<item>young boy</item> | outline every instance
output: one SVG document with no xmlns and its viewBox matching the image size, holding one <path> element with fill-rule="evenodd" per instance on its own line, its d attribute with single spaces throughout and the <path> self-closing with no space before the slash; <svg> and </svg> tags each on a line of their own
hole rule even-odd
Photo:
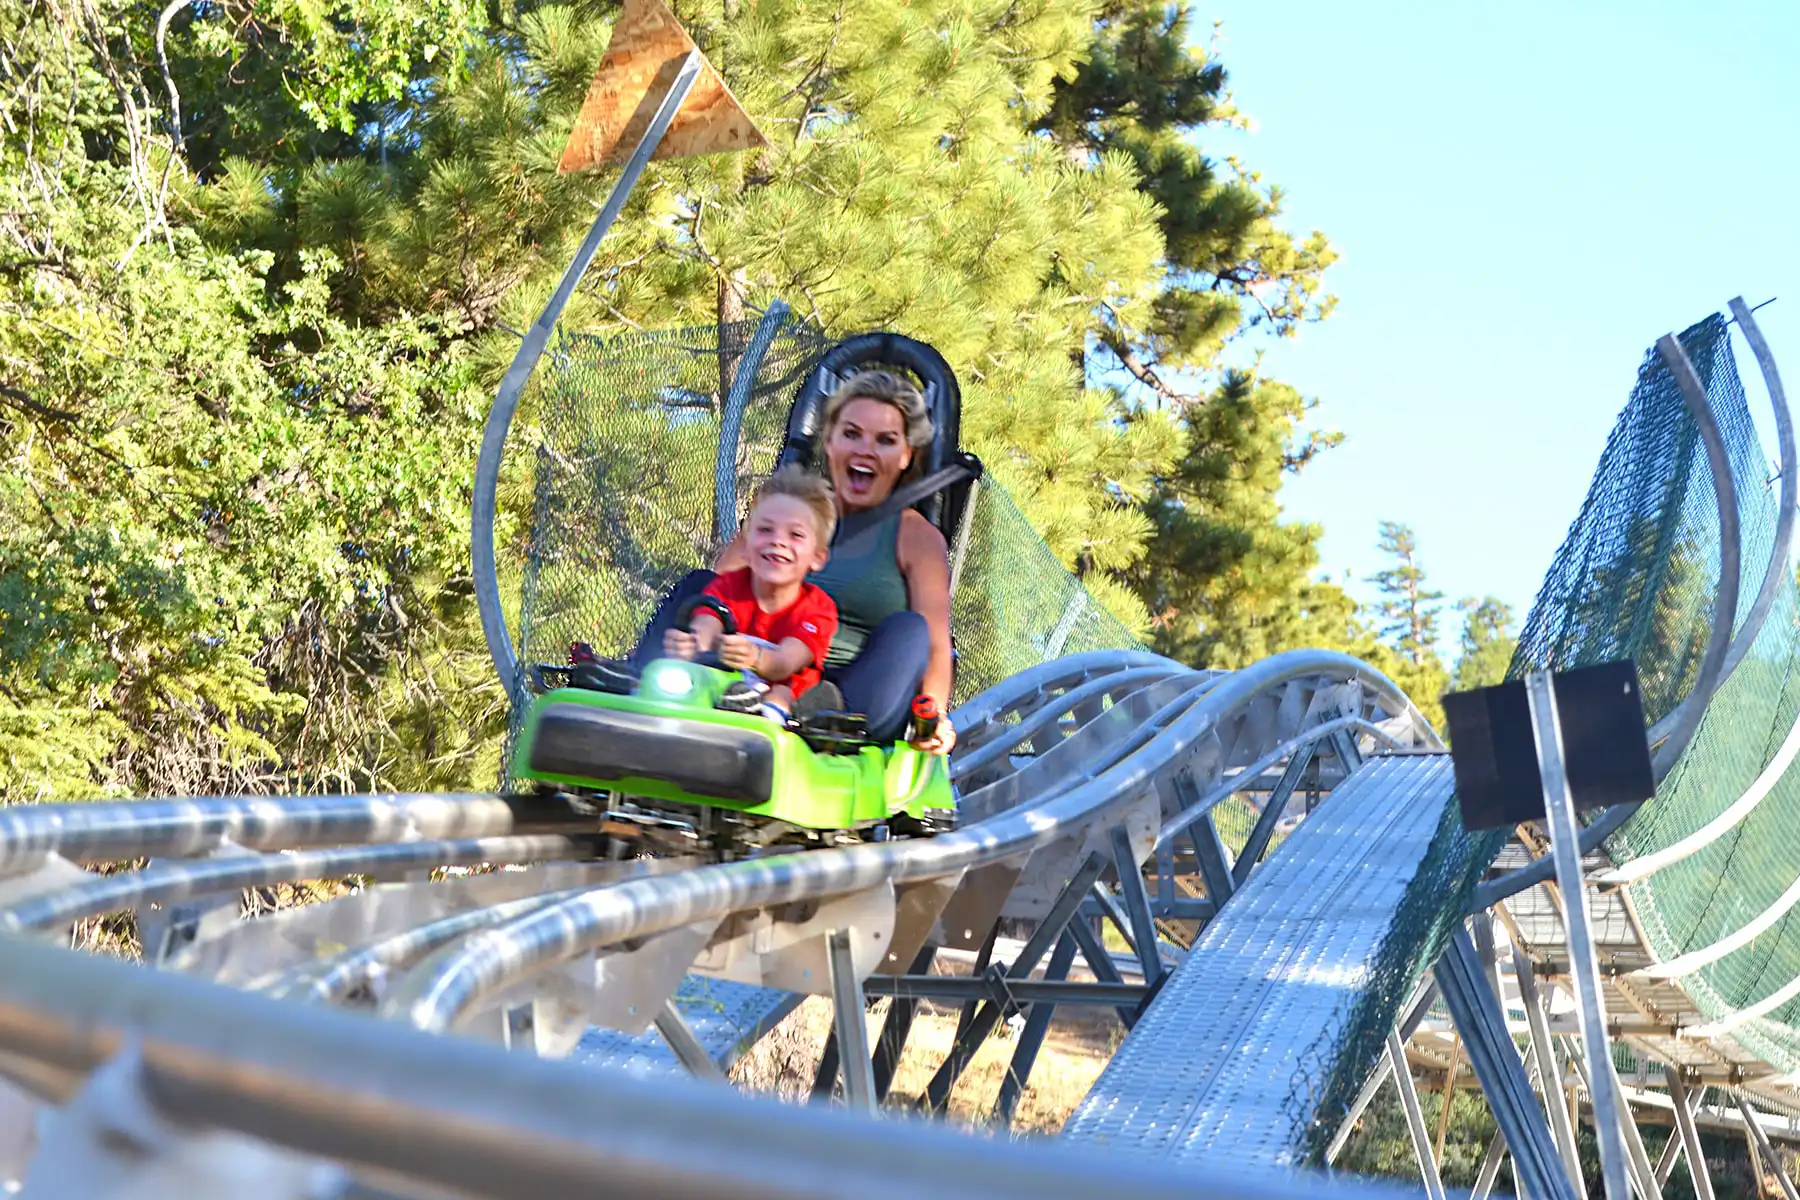
<svg viewBox="0 0 1800 1200">
<path fill-rule="evenodd" d="M 820 682 L 821 670 L 839 620 L 835 602 L 817 586 L 806 582 L 808 574 L 825 566 L 837 518 L 829 483 L 825 478 L 789 467 L 768 478 L 756 492 L 744 530 L 749 566 L 718 575 L 703 592 L 724 602 L 737 622 L 738 634 L 724 637 L 718 616 L 698 609 L 692 620 L 692 632 L 669 630 L 664 639 L 665 653 L 686 659 L 717 647 L 719 661 L 725 666 L 750 671 L 771 685 L 764 699 L 764 714 L 784 725 L 797 697 Z"/>
</svg>

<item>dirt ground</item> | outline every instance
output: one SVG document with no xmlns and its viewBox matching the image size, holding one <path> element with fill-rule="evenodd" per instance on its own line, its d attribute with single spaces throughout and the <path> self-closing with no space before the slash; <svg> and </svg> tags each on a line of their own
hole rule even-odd
<svg viewBox="0 0 1800 1200">
<path fill-rule="evenodd" d="M 1051 1136 L 1056 1135 L 1101 1072 L 1122 1037 L 1122 1029 L 1112 1014 L 1086 1014 L 1066 1008 L 1052 1023 L 1010 1127 L 1012 1136 Z M 807 1098 L 831 1024 L 832 1009 L 828 998 L 810 997 L 736 1065 L 730 1075 L 741 1087 L 801 1103 Z M 958 1017 L 957 1008 L 922 1003 L 903 1052 L 886 1108 L 902 1111 L 912 1108 L 951 1049 Z M 999 1133 L 988 1121 L 1017 1044 L 1017 1036 L 1004 1025 L 981 1048 L 952 1093 L 948 1118 L 952 1124 L 972 1130 Z M 882 1001 L 871 1007 L 868 1016 L 871 1046 L 877 1039 L 890 1002 Z"/>
</svg>

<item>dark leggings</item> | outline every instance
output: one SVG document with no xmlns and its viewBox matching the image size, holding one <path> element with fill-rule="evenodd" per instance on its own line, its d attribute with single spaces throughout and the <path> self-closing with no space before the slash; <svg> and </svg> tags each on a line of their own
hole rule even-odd
<svg viewBox="0 0 1800 1200">
<path fill-rule="evenodd" d="M 825 670 L 824 676 L 841 689 L 847 710 L 867 715 L 871 737 L 883 741 L 896 739 L 903 733 L 912 698 L 917 694 L 930 660 L 929 628 L 923 616 L 910 610 L 894 613 L 879 623 L 871 632 L 862 652 L 849 663 Z M 715 575 L 711 571 L 697 570 L 682 578 L 659 605 L 629 661 L 640 668 L 661 654 L 665 632 L 674 627 L 675 615 L 684 602 L 702 591 Z"/>
</svg>

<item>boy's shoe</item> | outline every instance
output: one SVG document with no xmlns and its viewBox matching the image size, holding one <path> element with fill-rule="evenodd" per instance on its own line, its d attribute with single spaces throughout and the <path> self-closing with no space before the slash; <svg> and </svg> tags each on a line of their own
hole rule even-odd
<svg viewBox="0 0 1800 1200">
<path fill-rule="evenodd" d="M 774 703 L 765 701 L 761 705 L 760 710 L 763 715 L 785 729 L 790 724 L 790 714 Z"/>
<path fill-rule="evenodd" d="M 794 706 L 795 715 L 803 720 L 810 714 L 822 712 L 843 712 L 845 702 L 840 689 L 834 682 L 822 680 L 796 698 Z"/>
</svg>

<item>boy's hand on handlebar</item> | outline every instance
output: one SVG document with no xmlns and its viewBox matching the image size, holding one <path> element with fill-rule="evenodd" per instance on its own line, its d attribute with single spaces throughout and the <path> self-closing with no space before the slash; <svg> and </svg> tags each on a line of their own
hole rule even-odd
<svg viewBox="0 0 1800 1200">
<path fill-rule="evenodd" d="M 939 755 L 948 755 L 956 743 L 956 732 L 948 716 L 940 716 L 931 737 L 912 743 L 914 747 L 922 752 Z"/>
<path fill-rule="evenodd" d="M 664 643 L 664 650 L 668 655 L 691 661 L 698 653 L 698 639 L 693 633 L 681 630 L 670 629 L 665 632 Z"/>
<path fill-rule="evenodd" d="M 719 643 L 717 654 L 719 661 L 725 666 L 737 669 L 754 669 L 761 647 L 744 634 L 725 635 Z"/>
</svg>

